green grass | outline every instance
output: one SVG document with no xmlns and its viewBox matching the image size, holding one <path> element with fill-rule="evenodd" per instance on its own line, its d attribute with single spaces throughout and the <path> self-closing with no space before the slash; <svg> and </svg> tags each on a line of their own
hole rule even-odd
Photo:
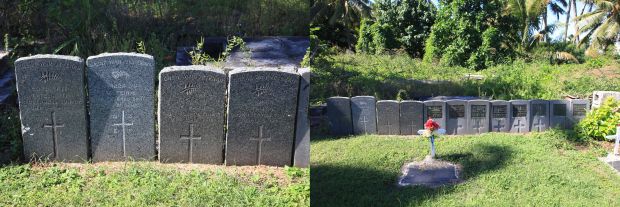
<svg viewBox="0 0 620 207">
<path fill-rule="evenodd" d="M 480 71 L 459 67 L 450 67 L 432 63 L 428 63 L 399 54 L 393 55 L 335 54 L 322 57 L 313 64 L 313 79 L 311 97 L 313 103 L 321 103 L 327 98 L 338 95 L 343 96 L 372 95 L 380 99 L 408 99 L 423 96 L 484 96 L 496 99 L 562 99 L 566 94 L 586 99 L 595 90 L 620 90 L 620 59 L 606 56 L 588 59 L 579 64 L 566 64 L 560 65 L 550 64 L 548 60 L 539 60 L 528 62 L 521 59 L 508 64 L 494 66 Z M 479 74 L 485 76 L 483 80 L 477 81 L 464 79 L 465 74 Z M 419 81 L 425 80 L 438 81 L 432 84 Z"/>
<path fill-rule="evenodd" d="M 396 183 L 403 163 L 414 160 L 422 160 L 428 153 L 428 140 L 419 137 L 389 136 L 369 135 L 337 139 L 331 138 L 316 138 L 312 143 L 311 196 L 313 205 L 322 206 L 620 206 L 620 176 L 596 158 L 605 154 L 605 150 L 592 144 L 584 149 L 565 140 L 568 135 L 561 132 L 552 131 L 543 133 L 534 133 L 526 135 L 491 133 L 478 136 L 448 136 L 440 138 L 437 142 L 438 158 L 461 164 L 463 168 L 462 178 L 466 181 L 458 185 L 432 189 L 418 186 L 414 187 L 397 187 Z"/>
<path fill-rule="evenodd" d="M 23 165 L 7 166 L 0 168 L 0 206 L 309 206 L 309 170 L 296 168 L 240 167 L 232 167 L 214 166 L 202 169 L 186 165 L 163 165 L 155 163 L 129 162 L 131 163 L 97 164 L 44 164 L 51 166 Z"/>
</svg>

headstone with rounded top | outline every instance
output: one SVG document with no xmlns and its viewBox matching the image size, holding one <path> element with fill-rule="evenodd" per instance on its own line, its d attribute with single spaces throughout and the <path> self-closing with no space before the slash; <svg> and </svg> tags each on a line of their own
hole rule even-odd
<svg viewBox="0 0 620 207">
<path fill-rule="evenodd" d="M 424 112 L 424 106 L 423 102 L 419 101 L 406 100 L 400 102 L 400 134 L 403 135 L 415 135 L 418 129 L 424 128 L 423 118 Z"/>
<path fill-rule="evenodd" d="M 329 122 L 330 134 L 337 136 L 342 136 L 351 135 L 353 131 L 352 125 L 351 104 L 350 98 L 346 97 L 332 97 L 327 99 L 327 105 L 326 109 Z"/>
<path fill-rule="evenodd" d="M 396 135 L 400 134 L 399 123 L 400 125 L 399 116 L 400 116 L 399 111 L 399 102 L 392 100 L 382 100 L 377 102 L 377 128 L 378 134 L 385 135 Z"/>
<path fill-rule="evenodd" d="M 353 134 L 357 135 L 366 134 L 377 134 L 377 127 L 376 118 L 377 120 L 376 111 L 376 101 L 375 97 L 371 96 L 357 96 L 351 98 L 351 111 L 353 127 Z"/>
</svg>

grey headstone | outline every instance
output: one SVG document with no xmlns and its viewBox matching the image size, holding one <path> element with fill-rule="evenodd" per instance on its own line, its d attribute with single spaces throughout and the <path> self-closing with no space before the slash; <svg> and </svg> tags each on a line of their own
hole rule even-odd
<svg viewBox="0 0 620 207">
<path fill-rule="evenodd" d="M 491 121 L 490 132 L 510 132 L 511 127 L 511 123 L 512 108 L 510 102 L 502 100 L 496 100 L 490 101 L 491 107 L 491 111 L 490 118 L 491 116 Z"/>
<path fill-rule="evenodd" d="M 530 123 L 529 125 L 531 119 L 530 102 L 529 100 L 510 100 L 511 110 L 510 133 L 525 133 L 530 131 Z"/>
<path fill-rule="evenodd" d="M 274 68 L 238 68 L 229 72 L 228 107 L 225 165 L 266 165 L 277 166 L 292 165 L 295 134 L 295 123 L 296 117 L 300 75 L 295 71 Z"/>
<path fill-rule="evenodd" d="M 417 131 L 424 128 L 423 116 L 424 114 L 424 104 L 420 101 L 415 101 L 408 100 L 400 102 L 400 135 L 417 135 Z"/>
<path fill-rule="evenodd" d="M 549 101 L 545 100 L 531 100 L 530 102 L 531 114 L 530 131 L 535 132 L 540 132 L 544 131 L 549 128 Z"/>
<path fill-rule="evenodd" d="M 353 134 L 357 135 L 364 134 L 376 134 L 377 130 L 376 117 L 376 101 L 375 97 L 369 96 L 357 96 L 351 98 L 351 111 L 353 126 Z"/>
<path fill-rule="evenodd" d="M 92 157 L 94 161 L 146 160 L 151 160 L 155 157 L 154 116 L 154 78 L 155 64 L 153 56 L 133 53 L 111 53 L 92 56 L 87 59 L 87 69 L 89 93 L 90 127 Z"/>
<path fill-rule="evenodd" d="M 466 115 L 469 111 L 468 102 L 464 100 L 447 100 L 446 103 L 448 117 L 446 121 L 446 134 L 451 135 L 464 134 L 468 133 L 467 126 L 467 119 Z"/>
<path fill-rule="evenodd" d="M 440 128 L 446 129 L 446 124 L 447 116 L 446 105 L 444 101 L 437 101 L 434 100 L 430 101 L 424 101 L 424 117 L 423 121 L 425 122 L 427 121 L 429 116 L 438 124 L 440 125 Z"/>
<path fill-rule="evenodd" d="M 351 135 L 353 131 L 352 126 L 352 122 L 351 107 L 350 98 L 346 97 L 332 97 L 327 99 L 327 113 L 329 122 L 330 132 L 332 135 L 341 136 Z"/>
<path fill-rule="evenodd" d="M 159 73 L 159 123 L 159 161 L 164 162 L 173 162 L 219 164 L 223 163 L 224 155 L 224 135 L 225 99 L 227 84 L 227 77 L 221 68 L 210 66 L 174 66 L 165 68 Z"/>
<path fill-rule="evenodd" d="M 85 100 L 84 63 L 80 57 L 52 55 L 36 55 L 30 57 L 20 58 L 15 63 L 16 74 L 22 129 L 22 134 L 25 158 L 48 159 L 59 161 L 81 162 L 88 159 L 88 143 L 87 120 Z"/>
<path fill-rule="evenodd" d="M 469 109 L 466 115 L 467 119 L 467 129 L 470 134 L 476 134 L 485 133 L 490 131 L 490 104 L 488 100 L 468 100 Z"/>
<path fill-rule="evenodd" d="M 612 98 L 616 100 L 620 101 L 620 92 L 614 91 L 594 91 L 592 97 L 592 108 L 594 109 L 600 107 L 607 98 Z"/>
<path fill-rule="evenodd" d="M 377 102 L 376 108 L 377 112 L 377 128 L 378 134 L 385 135 L 397 135 L 401 133 L 399 127 L 400 123 L 399 119 L 400 115 L 399 110 L 399 102 L 392 100 L 383 100 Z"/>
<path fill-rule="evenodd" d="M 310 149 L 310 121 L 308 115 L 310 87 L 310 68 L 302 68 L 297 71 L 301 76 L 300 80 L 299 93 L 298 95 L 297 114 L 295 145 L 294 156 L 294 167 L 300 167 L 305 168 L 309 167 Z"/>
<path fill-rule="evenodd" d="M 571 129 L 583 119 L 584 119 L 590 109 L 590 104 L 589 100 L 577 99 L 573 99 L 575 100 L 571 100 L 571 103 L 569 115 L 569 124 L 568 128 Z"/>
<path fill-rule="evenodd" d="M 570 109 L 570 100 L 550 100 L 549 103 L 550 112 L 549 121 L 550 127 L 562 129 L 566 129 L 570 128 L 570 121 L 569 117 Z"/>
</svg>

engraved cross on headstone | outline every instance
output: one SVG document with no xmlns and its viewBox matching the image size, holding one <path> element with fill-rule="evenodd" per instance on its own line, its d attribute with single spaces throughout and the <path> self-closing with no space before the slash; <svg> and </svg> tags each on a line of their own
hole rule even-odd
<svg viewBox="0 0 620 207">
<path fill-rule="evenodd" d="M 121 123 L 113 124 L 113 126 L 120 126 L 122 127 L 122 131 L 123 147 L 123 156 L 126 157 L 126 126 L 131 126 L 134 124 L 132 123 L 126 123 L 125 120 L 125 113 L 123 109 L 122 114 L 122 119 Z"/>
<path fill-rule="evenodd" d="M 387 120 L 387 125 L 386 126 L 388 130 L 388 135 L 391 135 L 391 129 L 392 125 L 389 120 L 388 118 Z"/>
<path fill-rule="evenodd" d="M 57 157 L 57 148 L 58 132 L 58 128 L 60 128 L 64 127 L 64 124 L 57 124 L 55 116 L 55 112 L 51 112 L 51 121 L 52 121 L 51 125 L 49 124 L 45 124 L 44 123 L 43 128 L 50 128 L 52 129 L 53 137 L 52 142 L 53 140 L 53 151 L 54 157 Z"/>
<path fill-rule="evenodd" d="M 189 146 L 188 147 L 189 152 L 188 153 L 189 159 L 188 159 L 190 164 L 191 163 L 193 162 L 193 140 L 201 140 L 201 139 L 200 135 L 194 135 L 194 124 L 189 124 L 189 135 L 187 136 L 182 135 L 180 136 L 180 140 L 189 140 L 188 143 Z"/>
<path fill-rule="evenodd" d="M 478 134 L 480 134 L 481 130 L 480 132 L 480 129 L 482 126 L 481 127 L 480 122 L 482 120 L 478 119 L 474 119 L 474 123 L 473 128 L 476 129 Z"/>
<path fill-rule="evenodd" d="M 542 119 L 540 118 L 538 118 L 536 123 L 534 123 L 534 127 L 536 128 L 538 132 L 542 131 L 541 128 L 543 125 L 544 127 L 544 123 L 542 123 Z"/>
<path fill-rule="evenodd" d="M 259 129 L 259 134 L 257 138 L 250 138 L 251 141 L 257 141 L 257 165 L 260 165 L 261 163 L 262 149 L 262 145 L 264 141 L 271 141 L 271 138 L 267 138 L 263 137 L 263 126 L 260 126 Z"/>
<path fill-rule="evenodd" d="M 410 125 L 409 126 L 411 127 L 412 133 L 413 135 L 415 132 L 416 131 L 414 127 L 415 127 L 414 122 L 414 120 L 412 120 Z"/>
<path fill-rule="evenodd" d="M 363 116 L 363 120 L 361 122 L 363 123 L 364 127 L 364 133 L 367 134 L 368 134 L 367 127 L 367 123 L 369 122 L 366 117 L 367 116 Z"/>
<path fill-rule="evenodd" d="M 497 128 L 497 132 L 500 132 L 502 128 L 506 127 L 504 126 L 506 125 L 502 124 L 502 120 L 504 119 L 499 119 L 498 118 L 497 123 L 494 127 L 496 130 Z"/>
<path fill-rule="evenodd" d="M 515 127 L 516 128 L 518 133 L 521 133 L 521 129 L 525 126 L 521 123 L 521 119 L 517 119 L 517 123 L 512 127 Z"/>
</svg>

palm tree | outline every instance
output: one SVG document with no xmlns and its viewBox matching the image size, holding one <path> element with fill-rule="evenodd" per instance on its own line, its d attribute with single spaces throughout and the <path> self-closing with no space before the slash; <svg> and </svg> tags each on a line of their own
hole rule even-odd
<svg viewBox="0 0 620 207">
<path fill-rule="evenodd" d="M 578 31 L 579 34 L 585 34 L 583 38 L 579 42 L 580 46 L 586 43 L 590 43 L 587 54 L 594 55 L 600 51 L 605 51 L 609 45 L 620 41 L 620 0 L 594 0 L 594 4 L 596 5 L 596 9 L 588 13 L 578 16 L 575 20 L 584 23 Z"/>
<path fill-rule="evenodd" d="M 370 0 L 311 0 L 311 6 L 312 24 L 331 31 L 324 31 L 325 34 L 319 36 L 323 39 L 342 46 L 348 47 L 352 47 L 356 40 L 356 31 L 358 28 L 362 18 L 370 17 L 371 13 Z"/>
<path fill-rule="evenodd" d="M 563 8 L 567 5 L 566 0 L 509 0 L 506 9 L 510 14 L 520 19 L 522 26 L 522 47 L 526 48 L 530 40 L 534 37 L 534 41 L 539 40 L 544 42 L 547 38 L 547 34 L 555 27 L 547 25 L 548 8 L 554 16 L 555 14 L 558 19 L 559 15 L 565 12 Z M 532 34 L 538 30 L 538 34 L 534 35 Z"/>
</svg>

